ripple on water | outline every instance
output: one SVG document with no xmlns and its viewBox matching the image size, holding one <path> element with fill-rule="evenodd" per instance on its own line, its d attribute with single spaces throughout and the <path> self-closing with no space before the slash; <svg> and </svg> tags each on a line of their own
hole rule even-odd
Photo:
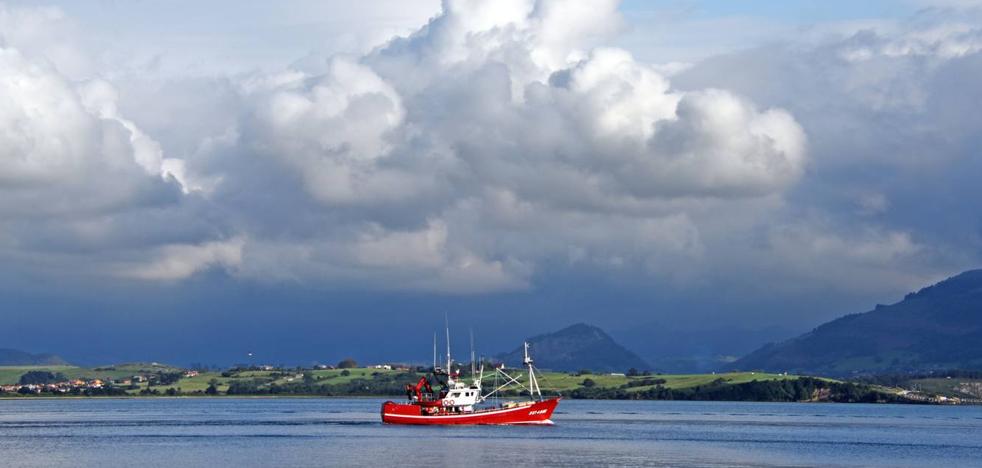
<svg viewBox="0 0 982 468">
<path fill-rule="evenodd" d="M 417 427 L 382 425 L 378 420 L 379 399 L 200 399 L 146 400 L 0 401 L 0 449 L 6 466 L 80 466 L 101 464 L 124 453 L 128 464 L 147 466 L 304 466 L 328 464 L 350 466 L 512 465 L 727 466 L 803 466 L 826 465 L 879 466 L 960 466 L 976 464 L 982 457 L 982 407 L 934 407 L 897 405 L 771 404 L 708 402 L 652 402 L 564 400 L 553 418 L 557 425 L 546 427 Z"/>
</svg>

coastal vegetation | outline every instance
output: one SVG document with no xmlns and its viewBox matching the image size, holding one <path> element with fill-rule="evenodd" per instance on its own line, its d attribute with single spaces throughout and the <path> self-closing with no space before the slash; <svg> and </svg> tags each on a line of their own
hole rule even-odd
<svg viewBox="0 0 982 468">
<path fill-rule="evenodd" d="M 897 394 L 871 386 L 811 377 L 803 377 L 786 379 L 752 380 L 748 382 L 732 383 L 721 377 L 705 384 L 679 388 L 673 388 L 662 385 L 647 386 L 639 385 L 642 389 L 637 390 L 629 383 L 616 388 L 586 387 L 576 389 L 571 392 L 572 398 L 599 399 L 675 400 L 724 401 L 802 402 L 817 401 L 852 403 L 856 402 L 873 403 L 904 402 Z"/>
<path fill-rule="evenodd" d="M 400 396 L 405 394 L 405 385 L 415 381 L 424 374 L 420 368 L 392 366 L 308 369 L 300 368 L 242 367 L 223 370 L 189 370 L 153 363 L 87 368 L 68 366 L 38 366 L 0 367 L 0 395 L 9 397 L 38 396 L 223 396 Z M 982 380 L 961 378 L 954 382 L 949 379 L 927 376 L 903 382 L 888 379 L 851 382 L 813 377 L 771 373 L 739 372 L 716 374 L 655 374 L 633 371 L 626 374 L 612 373 L 596 373 L 583 369 L 576 372 L 541 372 L 540 382 L 545 392 L 575 399 L 692 400 L 811 402 L 951 402 L 955 400 L 937 400 L 939 395 L 955 396 L 952 391 L 972 389 L 971 383 Z M 932 393 L 912 393 L 908 389 L 919 382 L 926 387 L 930 382 Z M 485 388 L 493 388 L 495 378 L 485 375 Z M 512 390 L 501 394 L 504 398 L 520 396 L 519 391 Z M 961 391 L 961 398 L 968 398 L 972 393 Z M 518 374 L 523 371 L 517 370 L 507 372 Z"/>
</svg>

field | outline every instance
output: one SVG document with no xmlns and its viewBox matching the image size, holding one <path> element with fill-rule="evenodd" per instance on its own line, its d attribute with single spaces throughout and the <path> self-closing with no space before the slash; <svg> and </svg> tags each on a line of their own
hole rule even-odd
<svg viewBox="0 0 982 468">
<path fill-rule="evenodd" d="M 341 375 L 343 371 L 338 369 L 320 370 L 316 370 L 312 371 L 314 378 L 320 380 L 324 383 L 338 384 L 339 383 L 348 383 L 352 380 L 358 378 L 371 378 L 373 373 L 399 373 L 399 371 L 369 368 L 348 369 L 349 375 Z"/>
<path fill-rule="evenodd" d="M 112 366 L 93 368 L 87 368 L 72 366 L 0 366 L 0 385 L 18 384 L 20 376 L 29 371 L 45 371 L 64 374 L 68 379 L 80 379 L 84 380 L 99 379 L 105 380 L 125 378 L 140 374 L 146 374 L 160 372 L 173 372 L 181 370 L 170 366 L 153 363 L 131 363 Z"/>
<path fill-rule="evenodd" d="M 184 393 L 204 392 L 209 386 L 209 382 L 214 379 L 220 382 L 216 387 L 220 392 L 224 392 L 227 388 L 227 379 L 222 378 L 219 372 L 203 372 L 196 376 L 182 378 L 176 384 L 163 386 L 155 386 L 154 388 L 162 392 L 172 388 Z M 140 390 L 130 390 L 129 393 L 134 394 L 138 394 Z M 146 384 L 142 384 L 141 389 L 146 388 Z"/>
<path fill-rule="evenodd" d="M 79 368 L 71 366 L 0 366 L 0 385 L 6 385 L 18 383 L 20 376 L 27 372 L 38 370 L 54 372 L 60 372 L 68 376 L 70 372 Z"/>
</svg>

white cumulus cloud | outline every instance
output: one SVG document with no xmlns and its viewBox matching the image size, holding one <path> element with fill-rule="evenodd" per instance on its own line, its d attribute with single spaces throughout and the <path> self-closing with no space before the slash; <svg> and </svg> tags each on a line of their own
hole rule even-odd
<svg viewBox="0 0 982 468">
<path fill-rule="evenodd" d="M 1 208 L 24 217 L 30 204 L 83 218 L 87 260 L 117 274 L 150 281 L 183 279 L 214 267 L 253 281 L 292 281 L 357 288 L 476 293 L 529 288 L 551 268 L 615 270 L 647 277 L 691 278 L 700 268 L 711 268 L 720 233 L 707 230 L 748 229 L 774 215 L 787 191 L 800 182 L 810 164 L 808 136 L 793 113 L 717 87 L 680 90 L 657 66 L 639 61 L 629 52 L 605 45 L 626 26 L 615 1 L 516 0 L 487 2 L 449 0 L 438 15 L 409 35 L 394 38 L 365 55 L 307 56 L 294 67 L 215 77 L 132 74 L 128 67 L 100 77 L 70 78 L 51 63 L 45 48 L 30 48 L 30 57 L 7 45 L 0 56 L 0 152 L 4 162 L 0 190 L 21 197 Z M 24 236 L 29 222 L 22 217 L 4 231 L 11 249 L 71 248 L 71 237 L 51 213 L 43 224 L 46 235 L 30 243 Z M 727 227 L 718 221 L 725 212 L 742 219 Z M 66 186 L 76 191 L 65 200 Z"/>
</svg>

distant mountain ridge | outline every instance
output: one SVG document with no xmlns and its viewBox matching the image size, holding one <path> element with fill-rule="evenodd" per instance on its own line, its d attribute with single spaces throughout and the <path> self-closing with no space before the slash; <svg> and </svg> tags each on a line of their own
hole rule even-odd
<svg viewBox="0 0 982 468">
<path fill-rule="evenodd" d="M 602 372 L 624 372 L 631 368 L 642 370 L 650 369 L 650 365 L 635 354 L 614 341 L 609 335 L 599 328 L 582 323 L 578 323 L 555 332 L 528 338 L 535 363 L 538 368 L 560 371 L 573 371 L 585 369 Z M 498 355 L 498 359 L 511 366 L 522 366 L 523 348 L 520 346 L 511 352 Z"/>
<path fill-rule="evenodd" d="M 860 373 L 923 371 L 941 369 L 982 369 L 982 269 L 965 272 L 906 296 L 902 301 L 891 305 L 877 305 L 873 311 L 845 316 L 822 325 L 808 333 L 780 343 L 766 345 L 729 365 L 728 369 L 754 369 L 830 375 L 842 375 Z"/>
<path fill-rule="evenodd" d="M 717 325 L 705 324 L 699 328 L 687 328 L 674 323 L 649 321 L 610 331 L 616 341 L 639 355 L 659 372 L 674 374 L 710 373 L 759 348 L 762 344 L 779 340 L 799 334 L 804 327 L 797 329 L 772 326 L 762 327 L 753 327 L 745 325 Z"/>
<path fill-rule="evenodd" d="M 47 353 L 35 354 L 13 349 L 0 349 L 0 366 L 24 366 L 47 365 L 66 365 L 69 363 L 57 355 Z"/>
</svg>

